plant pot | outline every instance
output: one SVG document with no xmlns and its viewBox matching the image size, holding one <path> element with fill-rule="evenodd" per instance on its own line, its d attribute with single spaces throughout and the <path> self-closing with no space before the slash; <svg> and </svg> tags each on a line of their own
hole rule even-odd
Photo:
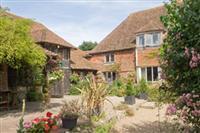
<svg viewBox="0 0 200 133">
<path fill-rule="evenodd" d="M 147 93 L 140 93 L 139 96 L 140 99 L 147 100 L 148 98 Z"/>
<path fill-rule="evenodd" d="M 125 103 L 128 104 L 132 105 L 135 104 L 135 96 L 126 96 L 125 98 L 124 96 Z"/>
<path fill-rule="evenodd" d="M 68 117 L 62 118 L 62 124 L 63 128 L 71 130 L 76 127 L 78 118 L 78 116 L 74 116 L 76 117 Z"/>
</svg>

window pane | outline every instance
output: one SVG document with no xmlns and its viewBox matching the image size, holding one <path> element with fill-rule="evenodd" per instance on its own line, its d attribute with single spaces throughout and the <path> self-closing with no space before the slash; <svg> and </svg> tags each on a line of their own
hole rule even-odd
<svg viewBox="0 0 200 133">
<path fill-rule="evenodd" d="M 159 80 L 158 79 L 158 67 L 153 67 L 153 81 Z"/>
<path fill-rule="evenodd" d="M 146 37 L 146 45 L 151 45 L 152 43 L 152 34 L 147 34 Z"/>
<path fill-rule="evenodd" d="M 142 46 L 144 45 L 144 35 L 140 35 L 139 38 L 139 45 Z"/>
<path fill-rule="evenodd" d="M 116 78 L 116 73 L 115 72 L 111 73 L 113 74 L 112 77 L 113 75 L 113 80 L 117 79 Z"/>
<path fill-rule="evenodd" d="M 152 81 L 152 71 L 151 67 L 147 67 L 147 81 Z"/>
<path fill-rule="evenodd" d="M 109 62 L 109 55 L 107 53 L 106 58 L 106 62 Z"/>
<path fill-rule="evenodd" d="M 160 44 L 160 33 L 154 33 L 153 36 L 153 44 L 158 44 L 156 45 Z"/>
<path fill-rule="evenodd" d="M 111 77 L 111 72 L 108 72 L 108 79 L 112 78 Z"/>
<path fill-rule="evenodd" d="M 114 62 L 114 54 L 111 54 L 111 62 Z"/>
</svg>

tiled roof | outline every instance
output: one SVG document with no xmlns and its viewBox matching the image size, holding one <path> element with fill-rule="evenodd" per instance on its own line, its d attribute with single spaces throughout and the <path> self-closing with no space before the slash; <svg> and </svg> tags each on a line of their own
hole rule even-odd
<svg viewBox="0 0 200 133">
<path fill-rule="evenodd" d="M 33 21 L 33 22 L 31 26 L 31 35 L 33 38 L 35 42 L 47 42 L 53 44 L 60 45 L 65 47 L 74 48 L 74 46 L 70 44 L 70 43 L 66 41 L 62 38 L 60 37 L 45 26 L 43 24 Z M 24 19 L 24 18 L 13 14 L 8 12 L 5 12 L 5 16 L 6 16 L 16 19 Z"/>
<path fill-rule="evenodd" d="M 139 30 L 143 31 L 155 29 L 160 29 L 164 30 L 164 26 L 162 24 L 159 17 L 165 14 L 165 10 L 164 6 L 159 6 L 161 7 L 158 7 L 142 11 L 130 14 L 124 21 L 107 36 L 91 51 L 91 54 L 99 53 L 104 52 L 119 50 L 134 48 L 135 46 L 135 41 L 136 35 Z"/>
<path fill-rule="evenodd" d="M 88 70 L 97 70 L 99 69 L 99 65 L 96 64 L 91 62 L 84 57 L 88 54 L 87 53 L 78 49 L 76 50 L 72 50 L 71 53 L 71 68 L 73 69 Z"/>
</svg>

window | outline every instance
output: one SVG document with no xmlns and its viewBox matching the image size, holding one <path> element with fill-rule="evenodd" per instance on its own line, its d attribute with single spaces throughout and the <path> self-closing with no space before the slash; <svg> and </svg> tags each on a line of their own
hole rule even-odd
<svg viewBox="0 0 200 133">
<path fill-rule="evenodd" d="M 145 68 L 141 68 L 141 75 L 140 79 L 145 79 L 146 81 L 150 81 L 150 82 L 154 81 L 158 81 L 159 77 L 159 73 L 158 69 L 160 68 L 156 67 L 147 67 Z"/>
<path fill-rule="evenodd" d="M 145 41 L 144 37 L 144 33 L 143 35 L 139 35 L 139 42 L 138 42 L 140 46 L 144 46 L 144 39 Z"/>
<path fill-rule="evenodd" d="M 142 45 L 142 47 L 147 46 L 156 46 L 160 44 L 161 42 L 161 33 L 157 32 L 153 33 L 149 33 L 138 35 L 136 41 L 137 39 L 137 45 L 141 47 Z"/>
<path fill-rule="evenodd" d="M 105 61 L 106 63 L 110 63 L 114 62 L 114 54 L 112 53 L 108 53 L 110 54 L 106 54 L 105 59 L 106 57 Z"/>
<path fill-rule="evenodd" d="M 106 72 L 104 73 L 105 79 L 107 82 L 111 82 L 115 80 L 116 80 L 116 73 L 114 72 Z"/>
</svg>

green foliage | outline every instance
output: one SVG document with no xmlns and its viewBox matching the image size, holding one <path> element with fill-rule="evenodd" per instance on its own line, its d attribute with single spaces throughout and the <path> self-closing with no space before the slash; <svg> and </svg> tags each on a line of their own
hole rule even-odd
<svg viewBox="0 0 200 133">
<path fill-rule="evenodd" d="M 164 75 L 165 79 L 167 82 L 167 89 L 172 92 L 176 93 L 176 95 L 181 95 L 181 94 L 195 91 L 195 93 L 200 93 L 200 81 L 199 77 L 200 77 L 199 57 L 193 55 L 195 54 L 199 55 L 200 51 L 200 23 L 199 25 L 200 19 L 200 0 L 185 0 L 181 3 L 177 4 L 175 0 L 172 0 L 171 3 L 166 5 L 167 12 L 167 16 L 162 16 L 161 19 L 166 28 L 168 32 L 160 53 L 161 53 L 161 61 L 162 65 L 161 65 Z M 195 62 L 195 67 L 191 64 Z"/>
<path fill-rule="evenodd" d="M 70 82 L 71 86 L 69 92 L 70 95 L 78 95 L 82 92 L 79 91 L 80 88 L 81 90 L 83 86 L 87 86 L 88 84 L 86 80 L 86 79 L 83 78 L 78 75 L 79 74 L 73 73 L 70 77 Z"/>
<path fill-rule="evenodd" d="M 86 41 L 82 41 L 84 42 L 79 46 L 79 50 L 80 49 L 84 51 L 92 50 L 97 44 L 97 42 Z"/>
<path fill-rule="evenodd" d="M 110 95 L 117 96 L 121 97 L 125 95 L 125 86 L 122 80 L 118 79 L 119 80 L 116 80 L 110 85 L 109 90 L 111 90 L 110 93 Z"/>
<path fill-rule="evenodd" d="M 115 123 L 115 120 L 113 120 L 109 121 L 109 122 L 102 125 L 96 127 L 94 132 L 97 133 L 110 133 L 111 130 Z"/>
<path fill-rule="evenodd" d="M 125 87 L 125 90 L 126 96 L 136 96 L 137 94 L 137 89 L 133 83 L 132 82 L 128 82 Z"/>
<path fill-rule="evenodd" d="M 13 68 L 17 69 L 21 67 L 25 64 L 27 64 L 30 66 L 37 66 L 42 67 L 45 65 L 46 61 L 46 56 L 44 52 L 41 47 L 36 44 L 35 44 L 30 35 L 30 26 L 32 22 L 30 20 L 22 19 L 12 19 L 1 14 L 3 13 L 1 10 L 0 15 L 0 64 L 4 63 L 12 67 Z"/>
<path fill-rule="evenodd" d="M 49 82 L 51 83 L 58 80 L 62 79 L 64 77 L 64 73 L 63 70 L 54 70 L 56 71 L 51 71 L 53 72 L 49 73 L 48 77 L 49 75 Z"/>
<path fill-rule="evenodd" d="M 107 84 L 106 84 L 102 82 L 97 82 L 96 77 L 95 79 L 94 75 L 90 75 L 92 76 L 86 77 L 86 85 L 82 86 L 79 88 L 78 89 L 81 93 L 82 98 L 83 102 L 83 106 L 85 107 L 87 114 L 91 120 L 91 116 L 96 115 L 100 115 L 102 110 L 102 107 L 105 101 L 109 99 L 106 98 L 109 93 L 108 87 Z"/>
<path fill-rule="evenodd" d="M 28 101 L 42 101 L 43 100 L 43 96 L 42 93 L 37 92 L 33 90 L 29 91 L 28 91 L 26 96 Z"/>
<path fill-rule="evenodd" d="M 153 101 L 157 103 L 161 103 L 160 104 L 164 103 L 168 103 L 175 100 L 176 98 L 172 93 L 163 89 L 161 89 L 161 86 L 157 85 L 151 85 L 150 87 L 149 85 L 147 92 L 148 96 L 148 100 Z"/>
<path fill-rule="evenodd" d="M 140 93 L 147 93 L 147 91 L 149 88 L 148 84 L 147 83 L 144 79 L 141 79 L 137 86 L 137 91 L 138 95 Z"/>
</svg>

